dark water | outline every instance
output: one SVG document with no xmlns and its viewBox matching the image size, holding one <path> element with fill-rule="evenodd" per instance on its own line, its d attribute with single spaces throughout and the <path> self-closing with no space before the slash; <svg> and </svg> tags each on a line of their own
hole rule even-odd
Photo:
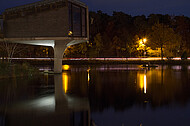
<svg viewBox="0 0 190 126">
<path fill-rule="evenodd" d="M 156 68 L 142 68 L 136 65 L 101 65 L 99 66 L 64 66 L 63 68 L 68 70 L 59 75 L 43 74 L 37 77 L 12 78 L 0 80 L 0 126 L 88 126 L 92 125 L 101 126 L 190 126 L 190 66 L 159 66 Z"/>
</svg>

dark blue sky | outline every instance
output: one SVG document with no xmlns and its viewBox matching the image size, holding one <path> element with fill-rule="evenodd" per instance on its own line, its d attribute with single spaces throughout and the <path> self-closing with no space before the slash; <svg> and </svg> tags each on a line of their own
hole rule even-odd
<svg viewBox="0 0 190 126">
<path fill-rule="evenodd" d="M 81 0 L 81 1 L 86 3 L 89 7 L 89 10 L 98 11 L 96 10 L 101 10 L 106 13 L 111 14 L 112 14 L 113 11 L 122 11 L 133 16 L 140 15 L 145 14 L 143 15 L 148 15 L 153 13 L 156 14 L 161 14 L 180 15 L 184 15 L 190 17 L 190 8 L 189 10 L 190 4 L 190 0 Z M 4 9 L 12 7 L 34 2 L 38 1 L 40 0 L 0 0 L 0 13 L 2 13 Z"/>
</svg>

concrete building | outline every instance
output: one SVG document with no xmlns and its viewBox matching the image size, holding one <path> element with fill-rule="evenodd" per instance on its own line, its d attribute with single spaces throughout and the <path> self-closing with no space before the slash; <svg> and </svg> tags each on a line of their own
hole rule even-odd
<svg viewBox="0 0 190 126">
<path fill-rule="evenodd" d="M 1 29 L 3 32 L 4 40 L 9 41 L 16 43 L 30 44 L 33 45 L 52 46 L 54 49 L 54 73 L 62 73 L 62 61 L 63 55 L 65 50 L 68 46 L 88 41 L 89 35 L 88 7 L 83 3 L 77 0 L 45 0 L 37 2 L 33 3 L 8 9 L 6 9 L 2 16 L 3 21 L 1 21 Z"/>
<path fill-rule="evenodd" d="M 0 38 L 3 38 L 3 17 L 4 16 L 0 15 Z"/>
</svg>

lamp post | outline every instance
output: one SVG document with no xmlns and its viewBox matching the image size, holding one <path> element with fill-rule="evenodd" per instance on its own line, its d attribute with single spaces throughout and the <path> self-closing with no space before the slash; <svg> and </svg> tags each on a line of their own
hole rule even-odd
<svg viewBox="0 0 190 126">
<path fill-rule="evenodd" d="M 142 42 L 143 40 L 144 52 L 144 58 L 146 54 L 146 45 L 145 44 L 147 40 L 148 39 L 144 38 L 143 38 Z"/>
</svg>

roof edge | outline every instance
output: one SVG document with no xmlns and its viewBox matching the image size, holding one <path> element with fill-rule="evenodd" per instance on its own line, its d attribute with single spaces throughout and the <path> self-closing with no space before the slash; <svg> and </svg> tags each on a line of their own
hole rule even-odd
<svg viewBox="0 0 190 126">
<path fill-rule="evenodd" d="M 58 2 L 67 2 L 67 1 L 81 6 L 86 7 L 88 6 L 84 3 L 78 0 L 43 0 L 41 1 L 40 1 L 28 4 L 23 5 L 10 8 L 4 10 L 6 11 L 3 12 L 9 12 L 17 10 L 19 10 L 27 8 L 38 7 L 48 4 L 50 4 Z"/>
</svg>

